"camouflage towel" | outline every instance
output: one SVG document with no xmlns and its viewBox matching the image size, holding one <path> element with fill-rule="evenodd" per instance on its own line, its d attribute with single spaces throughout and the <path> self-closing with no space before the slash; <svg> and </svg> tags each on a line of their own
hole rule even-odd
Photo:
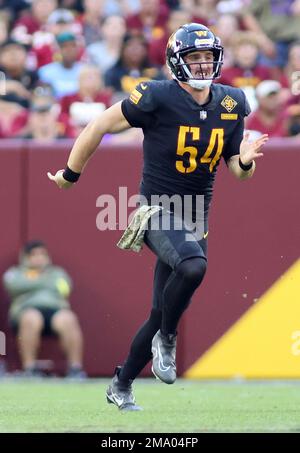
<svg viewBox="0 0 300 453">
<path fill-rule="evenodd" d="M 151 216 L 163 208 L 159 206 L 154 206 L 142 205 L 136 212 L 132 220 L 116 245 L 121 249 L 129 249 L 133 251 L 138 252 L 142 249 L 143 246 L 145 229 L 149 220 Z"/>
</svg>

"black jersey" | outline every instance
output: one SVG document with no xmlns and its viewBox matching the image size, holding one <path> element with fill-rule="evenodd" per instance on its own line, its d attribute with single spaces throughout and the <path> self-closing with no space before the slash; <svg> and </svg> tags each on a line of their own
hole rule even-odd
<svg viewBox="0 0 300 453">
<path fill-rule="evenodd" d="M 249 114 L 250 109 L 243 91 L 239 89 L 219 84 L 212 84 L 209 101 L 203 105 L 199 105 L 188 92 L 181 87 L 174 79 L 166 81 L 153 81 L 139 84 L 129 97 L 122 102 L 122 110 L 125 117 L 131 126 L 143 128 L 144 137 L 143 147 L 144 153 L 144 162 L 141 192 L 150 201 L 151 195 L 204 195 L 205 205 L 205 210 L 207 213 L 212 196 L 215 174 L 222 156 L 226 161 L 232 156 L 238 154 L 244 130 L 244 117 Z"/>
</svg>

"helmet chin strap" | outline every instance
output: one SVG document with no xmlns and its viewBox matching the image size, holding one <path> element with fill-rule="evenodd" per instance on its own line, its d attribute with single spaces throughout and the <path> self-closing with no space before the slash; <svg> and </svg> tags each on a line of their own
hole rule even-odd
<svg viewBox="0 0 300 453">
<path fill-rule="evenodd" d="M 191 79 L 186 82 L 186 83 L 190 85 L 193 88 L 200 91 L 204 90 L 206 88 L 211 86 L 212 82 L 212 80 L 199 80 Z"/>
</svg>

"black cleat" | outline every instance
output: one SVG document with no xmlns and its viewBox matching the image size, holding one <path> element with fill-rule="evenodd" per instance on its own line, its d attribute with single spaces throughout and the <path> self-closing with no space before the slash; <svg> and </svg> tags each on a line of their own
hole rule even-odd
<svg viewBox="0 0 300 453">
<path fill-rule="evenodd" d="M 176 334 L 163 335 L 159 329 L 152 341 L 152 352 L 153 356 L 152 367 L 152 371 L 155 377 L 163 382 L 167 384 L 173 384 L 176 379 Z"/>
<path fill-rule="evenodd" d="M 125 385 L 119 381 L 119 373 L 122 367 L 116 367 L 115 374 L 110 385 L 109 386 L 106 392 L 106 396 L 108 404 L 115 404 L 120 410 L 125 411 L 140 411 L 143 409 L 135 404 L 135 398 L 133 394 L 132 387 L 132 382 L 129 383 L 129 385 Z"/>
</svg>

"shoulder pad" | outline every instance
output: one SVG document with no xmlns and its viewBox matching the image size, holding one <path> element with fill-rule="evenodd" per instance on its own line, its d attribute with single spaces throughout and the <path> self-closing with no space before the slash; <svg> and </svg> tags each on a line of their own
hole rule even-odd
<svg viewBox="0 0 300 453">
<path fill-rule="evenodd" d="M 233 110 L 240 113 L 243 117 L 248 115 L 251 111 L 250 107 L 246 98 L 245 94 L 242 89 L 226 85 L 219 84 L 215 84 L 215 86 L 219 86 L 218 93 L 221 98 L 221 104 L 229 113 Z"/>
<path fill-rule="evenodd" d="M 148 112 L 153 111 L 156 107 L 155 86 L 152 81 L 146 81 L 138 84 L 135 88 L 131 93 L 129 97 L 129 101 L 137 107 L 143 111 Z"/>
</svg>

